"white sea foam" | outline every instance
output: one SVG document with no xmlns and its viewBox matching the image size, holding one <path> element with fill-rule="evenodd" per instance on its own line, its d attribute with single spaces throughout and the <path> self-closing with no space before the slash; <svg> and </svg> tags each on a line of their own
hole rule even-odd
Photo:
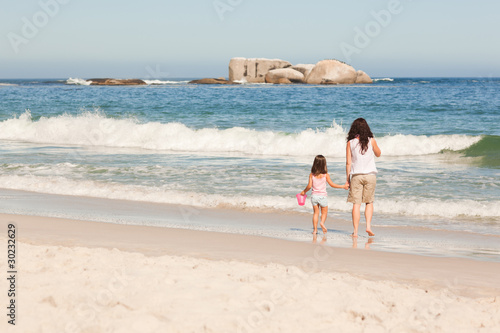
<svg viewBox="0 0 500 333">
<path fill-rule="evenodd" d="M 143 80 L 146 84 L 151 85 L 168 85 L 181 84 L 185 84 L 189 82 L 190 81 L 182 81 L 162 80 L 155 79 L 153 80 Z M 65 83 L 71 85 L 91 85 L 91 81 L 79 78 L 70 78 L 65 81 Z"/>
<path fill-rule="evenodd" d="M 248 82 L 244 76 L 241 80 L 234 80 L 233 82 L 240 84 L 247 84 Z"/>
<path fill-rule="evenodd" d="M 377 139 L 378 144 L 383 150 L 383 154 L 387 156 L 425 155 L 438 153 L 444 150 L 459 151 L 465 149 L 481 140 L 481 136 L 453 135 L 416 136 L 412 135 L 403 135 L 400 134 L 396 135 L 386 136 Z"/>
<path fill-rule="evenodd" d="M 88 81 L 84 79 L 78 78 L 70 78 L 66 80 L 66 84 L 75 85 L 90 85 L 91 83 L 91 81 Z"/>
<path fill-rule="evenodd" d="M 261 82 L 263 83 L 254 82 L 252 83 L 247 81 L 247 79 L 245 77 L 240 80 L 234 80 L 233 82 L 238 84 L 247 85 L 272 85 L 271 83 Z"/>
<path fill-rule="evenodd" d="M 297 208 L 296 199 L 292 197 L 288 198 L 268 196 L 251 197 L 249 196 L 227 196 L 216 194 L 208 194 L 171 190 L 160 187 L 152 187 L 137 185 L 127 185 L 123 184 L 99 182 L 90 180 L 74 180 L 61 176 L 44 176 L 26 175 L 22 176 L 12 175 L 10 176 L 0 175 L 0 187 L 5 189 L 22 190 L 43 193 L 77 196 L 83 196 L 112 199 L 150 202 L 157 203 L 180 204 L 201 207 L 220 207 L 276 209 L 282 209 Z"/>
<path fill-rule="evenodd" d="M 395 80 L 391 78 L 379 78 L 377 79 L 373 79 L 374 82 L 381 81 L 385 81 L 392 82 Z"/>
<path fill-rule="evenodd" d="M 234 195 L 211 194 L 173 190 L 163 187 L 154 187 L 138 185 L 111 183 L 89 180 L 79 180 L 69 179 L 64 176 L 10 175 L 0 175 L 0 188 L 63 195 L 80 196 L 171 204 L 180 204 L 206 208 L 223 207 L 241 209 L 259 209 L 306 212 L 311 210 L 309 205 L 303 206 L 298 206 L 295 197 L 262 195 L 255 196 L 249 195 Z M 483 218 L 500 217 L 500 201 L 482 202 L 471 200 L 429 200 L 418 198 L 394 199 L 386 199 L 382 198 L 377 200 L 377 213 L 395 214 L 407 216 L 434 216 L 447 218 L 464 217 L 479 217 Z M 345 196 L 334 195 L 329 197 L 329 203 L 332 211 L 349 212 L 352 206 L 346 202 Z"/>
<path fill-rule="evenodd" d="M 0 86 L 18 86 L 18 84 L 3 83 L 0 83 Z"/>
<path fill-rule="evenodd" d="M 221 130 L 214 128 L 192 129 L 180 123 L 162 123 L 156 122 L 140 123 L 134 119 L 118 119 L 108 118 L 97 112 L 87 112 L 77 116 L 63 115 L 48 118 L 42 117 L 34 122 L 28 109 L 23 115 L 0 122 L 0 139 L 37 143 L 134 148 L 183 152 L 239 153 L 255 155 L 304 156 L 322 154 L 333 157 L 343 157 L 345 153 L 345 143 L 346 131 L 339 125 L 334 122 L 331 127 L 324 130 L 307 129 L 298 133 L 286 133 L 271 131 L 260 131 L 238 127 Z M 464 149 L 481 140 L 481 136 L 453 135 L 420 136 L 405 135 L 391 135 L 377 139 L 385 156 L 398 156 L 435 154 L 445 150 L 459 151 Z"/>
<path fill-rule="evenodd" d="M 162 85 L 179 84 L 185 84 L 189 82 L 190 81 L 178 81 L 164 80 L 160 80 L 157 79 L 153 80 L 143 80 L 146 84 L 151 85 Z"/>
<path fill-rule="evenodd" d="M 436 216 L 449 218 L 460 217 L 500 217 L 500 201 L 487 202 L 483 202 L 471 200 L 434 200 L 418 198 L 414 198 L 394 200 L 381 198 L 377 200 L 377 212 L 381 213 L 398 214 L 408 216 Z"/>
</svg>

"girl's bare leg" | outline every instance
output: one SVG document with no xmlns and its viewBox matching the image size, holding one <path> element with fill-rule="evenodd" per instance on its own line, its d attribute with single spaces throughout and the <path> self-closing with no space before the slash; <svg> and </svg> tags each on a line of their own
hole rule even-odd
<svg viewBox="0 0 500 333">
<path fill-rule="evenodd" d="M 352 236 L 354 237 L 358 237 L 358 230 L 360 218 L 360 204 L 353 204 L 352 215 L 353 226 L 354 230 Z"/>
<path fill-rule="evenodd" d="M 313 208 L 313 221 L 312 219 L 313 225 L 313 234 L 316 234 L 317 232 L 317 228 L 319 216 L 319 205 L 314 205 Z"/>
<path fill-rule="evenodd" d="M 320 225 L 322 229 L 324 235 L 325 234 L 327 233 L 327 228 L 325 226 L 325 222 L 327 218 L 328 212 L 328 207 L 321 207 L 321 220 Z"/>
<path fill-rule="evenodd" d="M 366 228 L 366 232 L 367 232 L 369 236 L 375 236 L 371 229 L 371 222 L 374 210 L 374 206 L 373 203 L 368 203 L 366 204 L 365 213 L 365 217 L 367 226 Z"/>
</svg>

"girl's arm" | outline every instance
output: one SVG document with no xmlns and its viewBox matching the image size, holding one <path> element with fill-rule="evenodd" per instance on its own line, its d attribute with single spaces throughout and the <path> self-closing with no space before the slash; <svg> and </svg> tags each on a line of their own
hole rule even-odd
<svg viewBox="0 0 500 333">
<path fill-rule="evenodd" d="M 331 179 L 329 174 L 326 175 L 326 180 L 331 187 L 336 188 L 341 188 L 348 189 L 348 183 L 344 184 L 345 185 L 340 185 L 333 183 Z"/>
<path fill-rule="evenodd" d="M 306 192 L 307 192 L 311 189 L 312 185 L 312 174 L 310 174 L 309 177 L 308 185 L 306 187 L 301 193 L 302 196 L 304 196 Z"/>
<path fill-rule="evenodd" d="M 346 184 L 349 184 L 350 182 L 350 176 L 352 160 L 350 145 L 350 142 L 347 142 L 346 149 Z"/>
<path fill-rule="evenodd" d="M 373 139 L 372 137 L 371 142 L 374 153 L 376 157 L 380 157 L 381 155 L 381 150 L 378 146 L 376 141 L 374 137 Z"/>
</svg>

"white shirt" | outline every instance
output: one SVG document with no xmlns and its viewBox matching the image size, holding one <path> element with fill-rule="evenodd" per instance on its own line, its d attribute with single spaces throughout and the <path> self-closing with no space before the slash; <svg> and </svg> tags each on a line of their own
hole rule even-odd
<svg viewBox="0 0 500 333">
<path fill-rule="evenodd" d="M 371 142 L 371 138 L 369 139 L 368 148 L 364 154 L 361 153 L 361 146 L 358 139 L 357 138 L 350 140 L 351 158 L 352 163 L 351 166 L 351 175 L 360 174 L 375 174 L 378 172 L 375 165 L 375 157 L 372 146 Z"/>
</svg>

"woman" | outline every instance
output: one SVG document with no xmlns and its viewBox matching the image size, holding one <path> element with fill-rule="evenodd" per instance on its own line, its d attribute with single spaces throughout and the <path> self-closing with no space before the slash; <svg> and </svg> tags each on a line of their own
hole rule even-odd
<svg viewBox="0 0 500 333">
<path fill-rule="evenodd" d="M 347 137 L 346 156 L 346 175 L 347 179 L 346 183 L 350 185 L 348 198 L 347 201 L 353 203 L 352 216 L 354 230 L 352 236 L 358 238 L 358 229 L 360 218 L 360 207 L 362 203 L 366 204 L 365 210 L 366 230 L 369 236 L 375 236 L 371 229 L 371 224 L 374 208 L 373 203 L 376 184 L 376 178 L 377 170 L 375 164 L 375 158 L 380 156 L 381 152 L 366 120 L 362 118 L 358 118 L 352 124 Z"/>
</svg>

